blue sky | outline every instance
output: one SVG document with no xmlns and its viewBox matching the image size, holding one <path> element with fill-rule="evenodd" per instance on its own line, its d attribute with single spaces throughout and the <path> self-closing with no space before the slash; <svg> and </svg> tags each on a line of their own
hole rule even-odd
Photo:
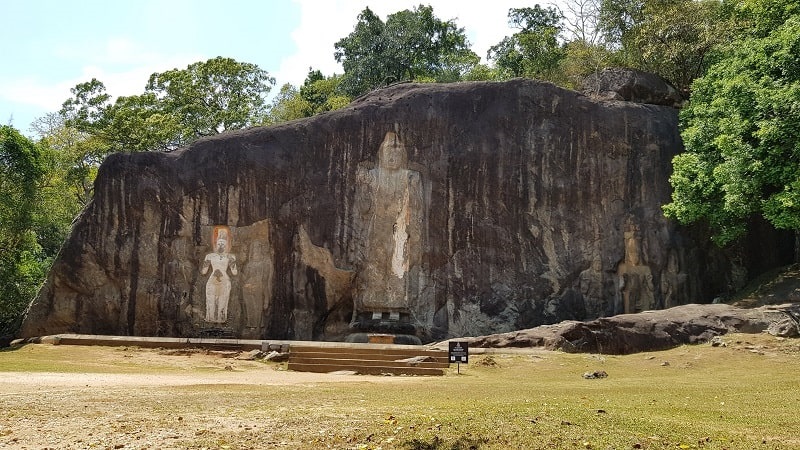
<svg viewBox="0 0 800 450">
<path fill-rule="evenodd" d="M 457 25 L 464 28 L 475 52 L 484 58 L 487 48 L 513 32 L 507 25 L 508 8 L 531 6 L 536 2 L 498 0 L 477 3 L 452 0 L 409 1 L 405 0 L 56 0 L 0 0 L 0 62 L 0 124 L 10 124 L 27 135 L 32 120 L 59 109 L 63 101 L 70 97 L 69 89 L 94 77 L 103 82 L 111 96 L 140 94 L 143 90 L 149 75 L 220 56 L 256 64 L 276 78 L 275 93 L 283 83 L 302 84 L 310 66 L 328 75 L 342 72 L 333 55 L 335 42 L 352 31 L 358 14 L 367 6 L 384 19 L 389 14 L 421 4 L 432 5 L 436 16 L 444 20 L 454 19 Z"/>
</svg>

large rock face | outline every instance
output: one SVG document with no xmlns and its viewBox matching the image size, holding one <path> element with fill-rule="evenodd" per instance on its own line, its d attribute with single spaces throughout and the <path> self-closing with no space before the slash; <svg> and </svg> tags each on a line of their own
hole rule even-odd
<svg viewBox="0 0 800 450">
<path fill-rule="evenodd" d="M 669 199 L 670 158 L 681 150 L 676 110 L 668 107 L 591 99 L 577 93 L 527 79 L 503 83 L 407 84 L 380 90 L 339 111 L 270 128 L 259 128 L 207 138 L 174 153 L 114 154 L 105 161 L 96 180 L 94 199 L 80 217 L 38 297 L 33 301 L 20 333 L 23 337 L 64 332 L 134 335 L 195 336 L 214 330 L 245 338 L 342 340 L 359 314 L 404 316 L 423 340 L 504 332 L 570 319 L 584 319 L 706 301 L 744 282 L 748 273 L 782 262 L 781 246 L 762 239 L 756 247 L 729 255 L 716 252 L 664 219 L 659 206 Z"/>
</svg>

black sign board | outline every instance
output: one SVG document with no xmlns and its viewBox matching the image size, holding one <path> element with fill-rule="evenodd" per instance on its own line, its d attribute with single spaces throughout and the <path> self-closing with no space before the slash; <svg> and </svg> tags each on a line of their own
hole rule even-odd
<svg viewBox="0 0 800 450">
<path fill-rule="evenodd" d="M 468 342 L 457 342 L 449 341 L 449 363 L 468 363 L 469 349 Z"/>
</svg>

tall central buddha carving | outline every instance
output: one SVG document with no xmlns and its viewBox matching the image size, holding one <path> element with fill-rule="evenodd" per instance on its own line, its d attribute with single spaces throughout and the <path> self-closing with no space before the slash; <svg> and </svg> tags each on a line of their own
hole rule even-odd
<svg viewBox="0 0 800 450">
<path fill-rule="evenodd" d="M 359 319 L 359 315 L 376 318 L 387 313 L 393 318 L 409 313 L 409 270 L 419 263 L 422 249 L 420 240 L 423 206 L 420 172 L 409 169 L 406 148 L 395 132 L 388 132 L 380 146 L 377 167 L 371 169 L 361 168 L 357 174 L 356 207 L 356 218 L 364 232 L 357 258 L 356 291 L 354 297 L 354 325 Z"/>
</svg>

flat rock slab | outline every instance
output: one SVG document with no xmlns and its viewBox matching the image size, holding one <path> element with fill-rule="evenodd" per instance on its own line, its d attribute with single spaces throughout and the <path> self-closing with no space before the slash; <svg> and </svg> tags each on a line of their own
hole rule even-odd
<svg viewBox="0 0 800 450">
<path fill-rule="evenodd" d="M 776 329 L 776 324 L 783 325 L 778 329 L 790 331 L 784 337 L 790 337 L 800 329 L 800 303 L 773 305 L 750 309 L 740 308 L 725 304 L 690 304 L 664 310 L 648 311 L 637 314 L 626 314 L 584 322 L 570 321 L 507 333 L 460 339 L 469 342 L 471 347 L 498 348 L 542 347 L 547 349 L 575 352 L 622 354 L 662 350 L 685 344 L 694 344 L 708 342 L 714 337 L 731 332 L 758 333 Z"/>
</svg>

